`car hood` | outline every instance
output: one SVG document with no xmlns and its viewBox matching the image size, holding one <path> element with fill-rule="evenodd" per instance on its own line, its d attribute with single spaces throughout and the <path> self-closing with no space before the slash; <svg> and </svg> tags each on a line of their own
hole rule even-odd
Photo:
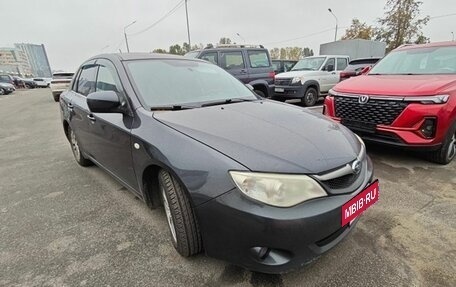
<svg viewBox="0 0 456 287">
<path fill-rule="evenodd" d="M 164 124 L 216 150 L 240 163 L 252 171 L 286 173 L 299 173 L 316 174 L 339 167 L 355 159 L 360 149 L 360 143 L 353 134 L 343 126 L 328 119 L 321 115 L 299 107 L 272 101 L 255 101 L 178 111 L 170 111 L 154 112 L 154 118 Z"/>
<path fill-rule="evenodd" d="M 280 78 L 278 79 L 285 78 L 289 78 L 300 77 L 308 75 L 308 76 L 321 74 L 321 71 L 313 71 L 307 70 L 304 70 L 300 71 L 292 71 L 281 73 L 275 76 L 275 78 Z"/>
<path fill-rule="evenodd" d="M 456 75 L 362 75 L 341 82 L 334 87 L 333 90 L 343 93 L 378 95 L 419 96 L 429 96 L 444 93 L 449 89 L 456 89 Z"/>
</svg>

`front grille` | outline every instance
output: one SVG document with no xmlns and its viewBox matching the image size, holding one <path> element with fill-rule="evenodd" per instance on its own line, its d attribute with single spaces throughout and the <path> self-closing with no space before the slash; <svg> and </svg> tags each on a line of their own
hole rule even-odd
<svg viewBox="0 0 456 287">
<path fill-rule="evenodd" d="M 359 174 L 350 174 L 339 177 L 321 182 L 331 189 L 341 189 L 350 187 L 356 180 L 358 178 Z"/>
<path fill-rule="evenodd" d="M 276 78 L 274 82 L 275 85 L 280 86 L 287 86 L 291 85 L 292 78 Z"/>
<path fill-rule="evenodd" d="M 394 121 L 401 113 L 407 107 L 408 103 L 400 101 L 376 99 L 370 99 L 367 103 L 363 104 L 359 103 L 359 97 L 347 97 L 335 96 L 335 116 L 342 119 L 347 119 L 378 125 L 378 124 L 387 125 L 391 125 Z"/>
</svg>

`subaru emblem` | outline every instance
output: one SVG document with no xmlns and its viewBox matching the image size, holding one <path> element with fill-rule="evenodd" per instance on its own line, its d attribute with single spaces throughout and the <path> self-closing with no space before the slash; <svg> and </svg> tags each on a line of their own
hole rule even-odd
<svg viewBox="0 0 456 287">
<path fill-rule="evenodd" d="M 360 96 L 358 101 L 359 101 L 360 104 L 366 104 L 369 100 L 369 96 L 365 95 L 361 95 L 363 96 Z"/>
<path fill-rule="evenodd" d="M 361 161 L 357 160 L 355 160 L 352 164 L 352 170 L 354 174 L 359 174 L 361 170 L 362 165 Z"/>
</svg>

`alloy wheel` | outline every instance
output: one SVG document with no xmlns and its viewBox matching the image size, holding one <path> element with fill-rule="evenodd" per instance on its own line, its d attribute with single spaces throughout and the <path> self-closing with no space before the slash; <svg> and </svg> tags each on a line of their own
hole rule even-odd
<svg viewBox="0 0 456 287">
<path fill-rule="evenodd" d="M 72 150 L 74 155 L 77 160 L 80 160 L 80 151 L 78 143 L 74 133 L 73 130 L 71 130 L 70 135 L 70 139 Z"/>
<path fill-rule="evenodd" d="M 5 93 L 5 91 L 4 90 L 0 88 L 0 95 L 4 95 Z"/>
<path fill-rule="evenodd" d="M 173 239 L 174 242 L 177 243 L 177 239 L 176 232 L 173 219 L 171 213 L 169 204 L 167 199 L 165 190 L 163 186 L 161 186 L 161 190 L 164 208 L 167 219 L 168 225 L 172 235 Z"/>
<path fill-rule="evenodd" d="M 447 158 L 449 159 L 450 162 L 455 156 L 456 154 L 456 132 L 455 132 L 450 140 L 447 154 Z"/>
</svg>

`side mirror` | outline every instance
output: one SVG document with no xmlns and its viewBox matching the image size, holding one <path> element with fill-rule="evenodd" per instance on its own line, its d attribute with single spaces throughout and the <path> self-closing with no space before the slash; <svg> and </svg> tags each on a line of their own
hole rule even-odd
<svg viewBox="0 0 456 287">
<path fill-rule="evenodd" d="M 359 74 L 365 75 L 366 74 L 371 70 L 372 66 L 367 66 L 363 68 Z"/>
<path fill-rule="evenodd" d="M 117 113 L 121 112 L 121 104 L 118 96 L 116 92 L 112 91 L 101 91 L 97 92 L 90 93 L 87 97 L 87 103 L 89 108 L 91 112 L 100 113 Z"/>
<path fill-rule="evenodd" d="M 252 85 L 248 84 L 245 85 L 249 90 L 254 91 L 254 87 Z"/>
<path fill-rule="evenodd" d="M 330 65 L 332 64 L 326 66 L 326 71 L 330 72 L 334 71 L 334 65 Z"/>
</svg>

